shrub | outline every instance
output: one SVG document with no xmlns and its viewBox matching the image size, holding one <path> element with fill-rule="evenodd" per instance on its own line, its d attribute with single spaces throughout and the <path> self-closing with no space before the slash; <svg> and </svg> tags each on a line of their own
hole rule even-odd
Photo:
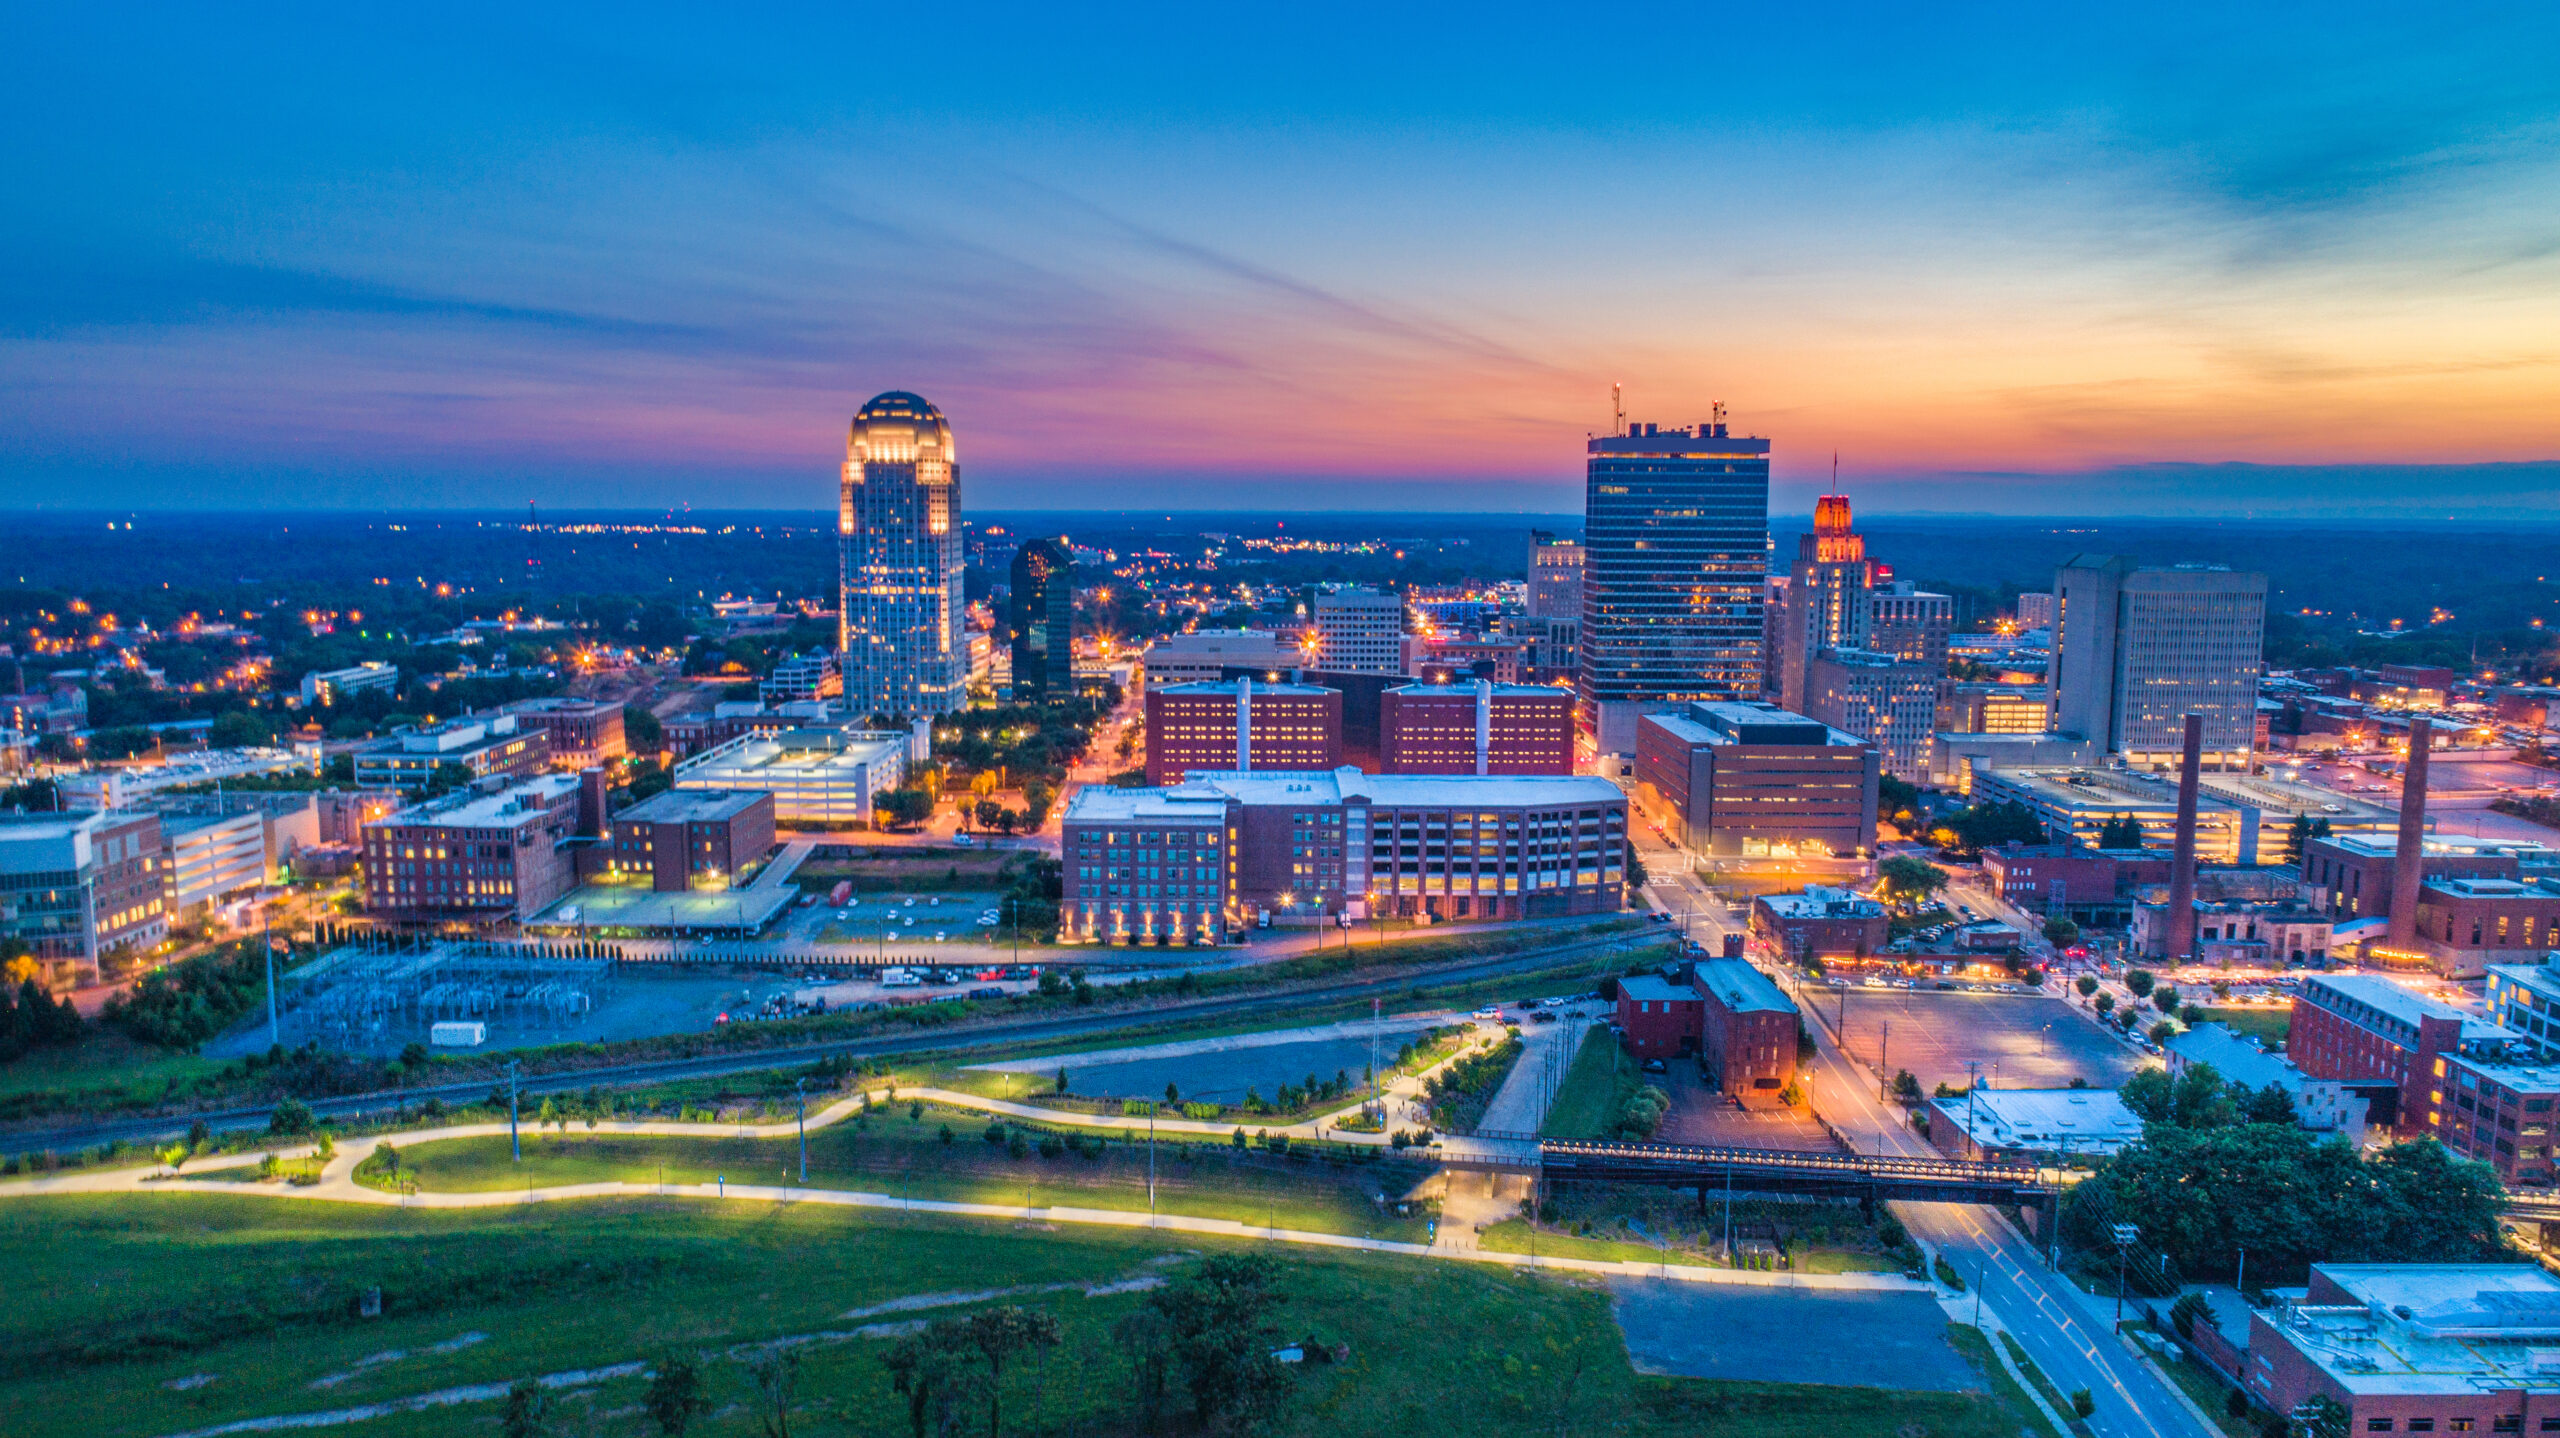
<svg viewBox="0 0 2560 1438">
<path fill-rule="evenodd" d="M 282 1137 L 298 1137 L 310 1134 L 315 1126 L 314 1116 L 309 1106 L 296 1099 L 287 1098 L 279 1101 L 272 1113 L 268 1130 L 271 1135 Z"/>
</svg>

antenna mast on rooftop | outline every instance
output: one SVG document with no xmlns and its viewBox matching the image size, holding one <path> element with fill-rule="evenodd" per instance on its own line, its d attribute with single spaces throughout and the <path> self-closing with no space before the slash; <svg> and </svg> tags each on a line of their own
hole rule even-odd
<svg viewBox="0 0 2560 1438">
<path fill-rule="evenodd" d="M 1627 430 L 1622 394 L 1623 385 L 1619 383 L 1612 383 L 1613 416 L 1612 437 L 1625 437 Z"/>
</svg>

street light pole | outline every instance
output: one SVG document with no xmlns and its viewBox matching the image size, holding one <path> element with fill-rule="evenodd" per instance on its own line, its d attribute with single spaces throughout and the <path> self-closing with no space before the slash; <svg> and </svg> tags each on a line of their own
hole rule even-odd
<svg viewBox="0 0 2560 1438">
<path fill-rule="evenodd" d="M 510 1134 L 513 1162 L 521 1163 L 521 1149 L 519 1129 L 519 1083 L 520 1061 L 510 1060 L 507 1066 L 509 1089 Z"/>
<path fill-rule="evenodd" d="M 795 1090 L 798 1096 L 799 1146 L 799 1183 L 804 1187 L 807 1182 L 806 1100 L 806 1077 L 795 1080 Z"/>
</svg>

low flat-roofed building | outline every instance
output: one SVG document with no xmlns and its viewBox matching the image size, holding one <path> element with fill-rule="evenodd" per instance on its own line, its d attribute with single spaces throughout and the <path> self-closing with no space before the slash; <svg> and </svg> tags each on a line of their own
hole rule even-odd
<svg viewBox="0 0 2560 1438">
<path fill-rule="evenodd" d="M 1227 669 L 1280 670 L 1312 664 L 1312 658 L 1275 631 L 1255 629 L 1228 630 L 1206 629 L 1187 633 L 1163 636 L 1151 642 L 1143 656 L 1145 683 L 1150 690 L 1169 685 L 1221 681 Z"/>
<path fill-rule="evenodd" d="M 1138 789 L 1086 784 L 1069 799 L 1062 826 L 1063 871 L 1060 940 L 1067 943 L 1199 945 L 1219 943 L 1241 917 L 1228 903 L 1230 802 L 1226 794 L 1204 786 Z"/>
<path fill-rule="evenodd" d="M 2038 768 L 2068 768 L 2093 764 L 2099 755 L 2095 742 L 2075 734 L 2047 732 L 2029 733 L 1963 733 L 1940 731 L 1931 737 L 1929 784 L 1971 797 L 1977 773 L 1989 769 Z"/>
<path fill-rule="evenodd" d="M 358 665 L 335 670 L 305 673 L 299 684 L 300 703 L 306 708 L 331 705 L 341 696 L 375 690 L 388 691 L 396 688 L 400 675 L 398 665 L 384 661 L 369 661 Z"/>
<path fill-rule="evenodd" d="M 581 778 L 570 774 L 541 774 L 427 800 L 364 826 L 364 860 L 367 911 L 376 918 L 398 924 L 502 924 L 523 922 L 572 890 L 576 879 L 572 840 L 577 837 Z"/>
<path fill-rule="evenodd" d="M 501 713 L 461 718 L 399 734 L 383 744 L 357 752 L 353 758 L 354 778 L 359 786 L 394 788 L 413 795 L 424 792 L 447 765 L 458 766 L 468 783 L 497 776 L 522 776 L 540 772 L 550 759 L 549 737 L 543 730 L 522 725 L 516 715 Z"/>
<path fill-rule="evenodd" d="M 2447 878 L 2427 880 L 2420 888 L 2414 943 L 2439 975 L 2460 981 L 2480 977 L 2489 962 L 2536 954 L 2560 943 L 2560 881 L 2542 879 Z"/>
<path fill-rule="evenodd" d="M 1752 900 L 1749 921 L 1750 934 L 1772 953 L 1792 962 L 1814 957 L 1868 957 L 1884 948 L 1890 923 L 1881 903 L 1838 888 L 1810 884 L 1801 893 L 1761 895 Z"/>
<path fill-rule="evenodd" d="M 2107 1156 L 2142 1138 L 2142 1120 L 2124 1105 L 2117 1091 L 2102 1089 L 1995 1089 L 1982 1086 L 1967 1096 L 1933 1099 L 1929 1135 L 1938 1149 L 1955 1157 L 1979 1159 Z"/>
<path fill-rule="evenodd" d="M 2351 1434 L 2521 1434 L 2560 1431 L 2560 1385 L 2554 1382 L 2553 1352 L 2560 1347 L 2560 1280 L 2533 1264 L 2318 1264 L 2300 1300 L 2253 1310 L 2236 1376 L 2250 1397 L 2281 1415 L 2320 1395 L 2345 1407 Z"/>
<path fill-rule="evenodd" d="M 1824 724 L 1764 703 L 1699 703 L 1641 716 L 1636 724 L 1635 795 L 1688 849 L 1718 856 L 1785 856 L 1866 857 L 1875 843 L 1880 764 L 1876 747 Z"/>
<path fill-rule="evenodd" d="M 2333 947 L 2334 920 L 2324 912 L 2293 902 L 2197 899 L 2193 904 L 2197 955 L 2202 961 L 2227 967 L 2280 969 L 2297 964 L 2325 965 Z M 2164 898 L 2158 902 L 2141 902 L 2133 908 L 2128 944 L 2144 958 L 2159 959 L 2166 955 L 2168 906 Z"/>
<path fill-rule="evenodd" d="M 2108 822 L 2129 817 L 2141 827 L 2146 845 L 2167 848 L 2173 846 L 2178 803 L 2175 783 L 2135 771 L 2085 767 L 1974 769 L 1970 797 L 1977 803 L 2016 803 L 2036 816 L 2052 836 L 2094 848 Z M 2260 811 L 2209 795 L 2200 795 L 2197 809 L 2196 852 L 2201 862 L 2250 865 L 2260 862 Z"/>
<path fill-rule="evenodd" d="M 696 887 L 738 887 L 741 872 L 759 864 L 775 846 L 775 797 L 769 792 L 683 788 L 667 790 L 620 811 L 611 821 L 606 872 L 621 878 L 645 878 L 656 892 L 677 892 Z"/>
<path fill-rule="evenodd" d="M 833 829 L 872 827 L 877 797 L 899 787 L 905 775 L 911 737 L 907 732 L 845 729 L 791 729 L 771 734 L 748 733 L 716 745 L 677 764 L 672 787 L 685 790 L 762 791 L 773 794 L 775 823 L 786 828 Z"/>
<path fill-rule="evenodd" d="M 312 769 L 310 762 L 282 749 L 260 747 L 180 753 L 161 761 L 108 765 L 57 776 L 56 782 L 62 805 L 67 809 L 103 810 L 133 805 L 155 795 L 177 789 L 210 786 L 232 779 Z"/>
<path fill-rule="evenodd" d="M 2396 861 L 2396 839 L 2393 835 L 2358 833 L 2313 838 L 2303 848 L 2301 876 L 2305 901 L 2343 918 L 2389 917 Z M 2430 882 L 2452 879 L 2522 879 L 2560 874 L 2560 853 L 2536 841 L 2440 835 L 2425 836 L 2422 849 L 2424 877 Z"/>
</svg>

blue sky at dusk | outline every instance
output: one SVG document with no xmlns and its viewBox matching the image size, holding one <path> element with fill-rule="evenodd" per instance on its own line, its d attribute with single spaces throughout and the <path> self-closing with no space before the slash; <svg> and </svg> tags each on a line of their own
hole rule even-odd
<svg viewBox="0 0 2560 1438">
<path fill-rule="evenodd" d="M 2560 9 L 2319 7 L 1929 8 L 1314 10 L 841 9 L 721 15 L 675 9 L 15 9 L 0 84 L 0 506 L 828 505 L 851 409 L 883 388 L 923 392 L 953 418 L 971 506 L 1578 509 L 1582 435 L 1606 424 L 1613 380 L 1637 419 L 1692 423 L 1715 401 L 1776 445 L 1779 509 L 1807 506 L 1837 451 L 1864 512 L 2488 514 L 2560 510 Z"/>
</svg>

